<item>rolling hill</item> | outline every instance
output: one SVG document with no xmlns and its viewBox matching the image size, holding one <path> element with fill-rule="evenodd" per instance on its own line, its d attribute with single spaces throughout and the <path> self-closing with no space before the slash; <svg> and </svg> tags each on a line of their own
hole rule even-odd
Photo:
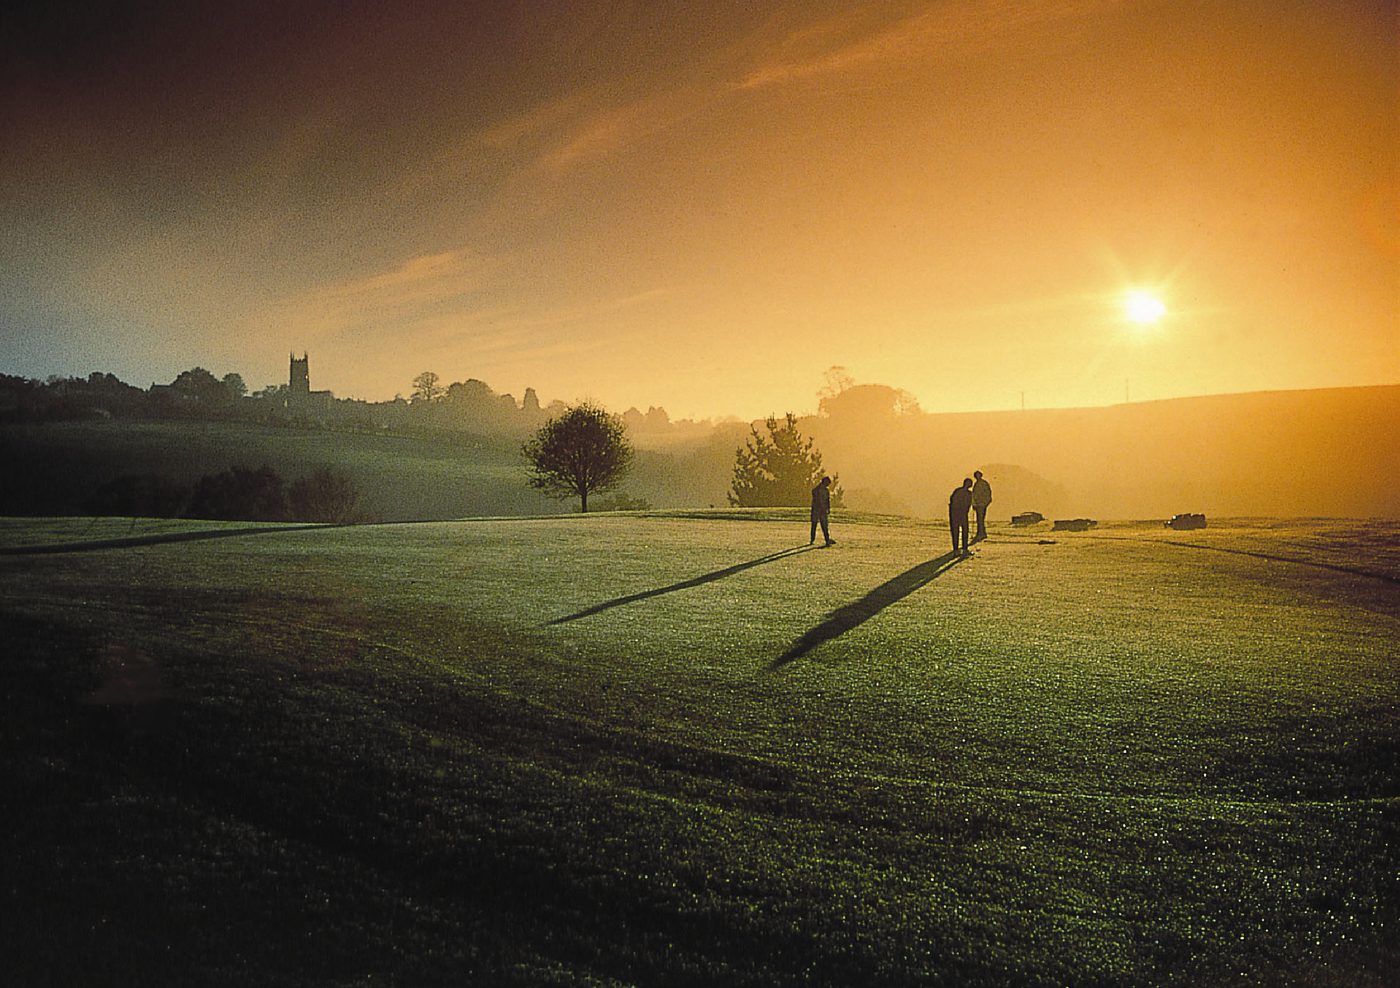
<svg viewBox="0 0 1400 988">
<path fill-rule="evenodd" d="M 1153 519 L 1191 511 L 1214 516 L 1400 518 L 1400 386 L 1250 393 L 1125 404 L 1110 407 L 951 414 L 896 413 L 895 389 L 866 384 L 823 402 L 824 414 L 800 419 L 802 434 L 813 437 L 828 469 L 839 474 L 851 509 L 940 517 L 949 491 L 975 469 L 984 470 L 994 487 L 993 520 L 1031 509 L 1052 518 Z M 364 512 L 383 521 L 560 513 L 569 503 L 548 500 L 525 486 L 517 438 L 449 433 L 428 436 L 302 429 L 229 422 L 137 422 L 110 420 L 0 426 L 0 514 L 78 515 L 93 488 L 122 474 L 158 473 L 185 485 L 234 465 L 270 466 L 289 482 L 325 465 L 347 474 L 360 488 Z M 624 490 L 661 508 L 722 507 L 741 433 L 730 428 L 698 441 L 642 449 Z"/>
</svg>

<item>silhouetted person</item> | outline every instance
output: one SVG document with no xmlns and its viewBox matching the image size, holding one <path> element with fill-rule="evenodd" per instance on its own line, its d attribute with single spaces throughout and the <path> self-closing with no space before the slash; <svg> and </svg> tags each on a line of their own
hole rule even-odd
<svg viewBox="0 0 1400 988">
<path fill-rule="evenodd" d="M 820 525 L 826 545 L 834 544 L 834 540 L 829 535 L 830 493 L 831 478 L 824 476 L 817 486 L 812 490 L 811 513 L 811 533 L 809 541 L 809 545 L 815 542 L 815 538 L 818 525 Z"/>
<path fill-rule="evenodd" d="M 976 516 L 976 525 L 975 540 L 981 540 L 987 537 L 985 522 L 987 510 L 992 501 L 992 493 L 990 484 L 984 479 L 981 471 L 974 471 L 975 481 L 971 490 L 972 506 Z"/>
<path fill-rule="evenodd" d="M 972 488 L 973 484 L 972 478 L 966 478 L 961 485 L 952 492 L 949 502 L 949 521 L 954 553 L 969 553 L 969 511 L 973 502 Z"/>
</svg>

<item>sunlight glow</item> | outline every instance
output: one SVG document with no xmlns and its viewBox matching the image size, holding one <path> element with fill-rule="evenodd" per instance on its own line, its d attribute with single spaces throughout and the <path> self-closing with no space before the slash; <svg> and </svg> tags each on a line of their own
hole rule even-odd
<svg viewBox="0 0 1400 988">
<path fill-rule="evenodd" d="M 1142 324 L 1156 323 L 1166 312 L 1166 306 L 1161 300 L 1154 296 L 1143 292 L 1133 292 L 1128 295 L 1126 302 L 1126 310 L 1128 318 L 1134 322 Z"/>
</svg>

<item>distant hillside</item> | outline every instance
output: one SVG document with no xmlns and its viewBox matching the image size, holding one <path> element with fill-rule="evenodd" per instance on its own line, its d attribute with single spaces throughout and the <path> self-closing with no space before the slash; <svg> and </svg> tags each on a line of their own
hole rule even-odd
<svg viewBox="0 0 1400 988">
<path fill-rule="evenodd" d="M 433 436 L 341 431 L 235 422 L 172 421 L 100 420 L 0 425 L 0 515 L 80 515 L 96 488 L 121 476 L 156 475 L 190 488 L 204 475 L 220 473 L 234 466 L 271 467 L 289 484 L 323 466 L 348 476 L 361 494 L 356 508 L 374 519 L 394 521 L 553 514 L 577 509 L 577 500 L 550 500 L 527 486 L 519 439 L 509 436 L 487 436 L 448 431 Z M 717 430 L 711 439 L 667 452 L 643 449 L 619 492 L 661 508 L 724 505 L 735 443 L 729 431 Z"/>
<path fill-rule="evenodd" d="M 939 517 L 945 512 L 948 492 L 975 469 L 983 469 L 994 488 L 993 521 L 1032 509 L 1052 518 L 1149 519 L 1185 512 L 1232 516 L 1400 518 L 1400 386 L 1242 394 L 1127 404 L 1101 408 L 958 414 L 897 413 L 902 393 L 880 385 L 862 385 L 822 402 L 825 414 L 801 419 L 800 430 L 815 439 L 828 470 L 839 473 L 850 509 Z M 0 514 L 77 514 L 95 487 L 122 474 L 158 474 L 187 485 L 233 465 L 270 466 L 289 483 L 323 465 L 342 471 L 360 487 L 362 510 L 385 521 L 553 513 L 571 510 L 577 503 L 548 500 L 525 486 L 518 437 L 445 433 L 436 437 L 335 431 L 229 422 L 127 422 L 109 420 L 0 426 Z M 642 448 L 622 491 L 660 508 L 724 506 L 736 450 L 747 434 L 747 426 L 727 424 L 663 450 Z"/>
<path fill-rule="evenodd" d="M 101 484 L 121 475 L 156 474 L 186 485 L 235 465 L 272 468 L 288 483 L 325 465 L 347 475 L 360 490 L 359 508 L 373 517 L 388 520 L 417 520 L 489 515 L 549 514 L 568 508 L 525 487 L 516 443 L 508 440 L 462 435 L 442 440 L 381 434 L 307 430 L 234 423 L 125 422 L 108 421 L 0 427 L 0 453 L 8 467 L 0 478 L 0 514 L 81 514 L 86 497 Z"/>
<path fill-rule="evenodd" d="M 897 415 L 879 386 L 865 386 L 865 395 L 825 402 L 826 416 L 803 419 L 803 430 L 815 437 L 829 468 L 839 472 L 844 486 L 905 502 L 916 514 L 937 515 L 946 510 L 947 493 L 975 469 L 983 469 L 995 488 L 994 519 L 1031 509 L 1056 517 L 1153 518 L 1189 511 L 1218 516 L 1267 516 L 1400 517 L 1400 386 L 1252 393 L 1136 403 L 1099 408 L 932 415 L 921 413 Z"/>
</svg>

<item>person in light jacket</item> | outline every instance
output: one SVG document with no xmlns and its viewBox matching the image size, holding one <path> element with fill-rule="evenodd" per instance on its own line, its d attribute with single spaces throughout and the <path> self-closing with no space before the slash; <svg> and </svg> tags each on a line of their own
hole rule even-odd
<svg viewBox="0 0 1400 988">
<path fill-rule="evenodd" d="M 971 489 L 972 497 L 972 507 L 976 516 L 976 525 L 975 540 L 984 540 L 987 536 L 985 521 L 987 510 L 992 501 L 992 493 L 990 484 L 985 480 L 981 471 L 974 471 L 975 481 Z"/>
</svg>

